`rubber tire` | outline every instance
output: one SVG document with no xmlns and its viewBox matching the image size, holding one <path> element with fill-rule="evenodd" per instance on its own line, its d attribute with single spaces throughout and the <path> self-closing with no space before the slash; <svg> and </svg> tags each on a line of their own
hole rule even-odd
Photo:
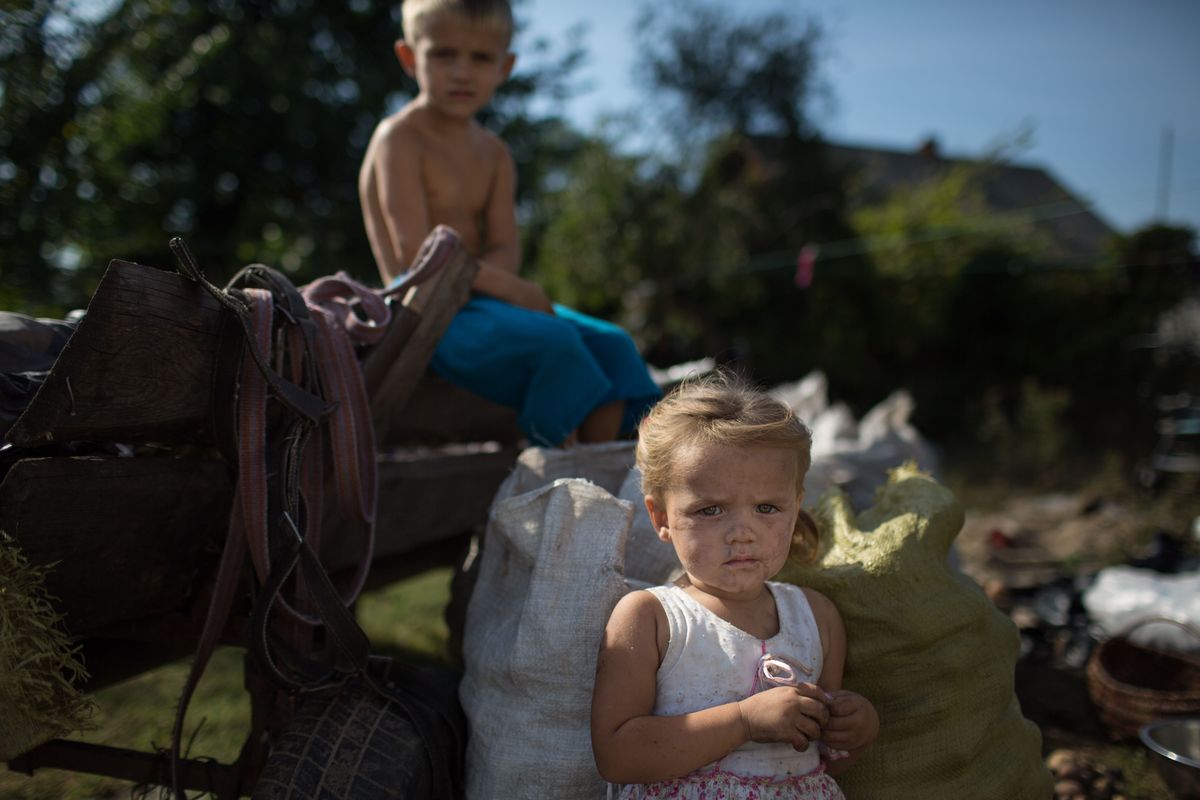
<svg viewBox="0 0 1200 800">
<path fill-rule="evenodd" d="M 425 747 L 412 723 L 399 710 L 399 706 L 360 683 L 348 686 L 336 695 L 303 697 L 295 714 L 272 748 L 252 796 L 253 800 L 411 800 L 431 797 L 431 769 Z"/>
</svg>

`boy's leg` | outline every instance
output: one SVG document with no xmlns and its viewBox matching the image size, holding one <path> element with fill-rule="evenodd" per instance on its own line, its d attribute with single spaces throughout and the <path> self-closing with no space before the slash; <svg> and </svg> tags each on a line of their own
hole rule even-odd
<svg viewBox="0 0 1200 800">
<path fill-rule="evenodd" d="M 617 415 L 616 429 L 608 438 L 632 434 L 643 415 L 663 394 L 651 377 L 645 362 L 628 332 L 618 325 L 584 314 L 557 303 L 554 307 L 559 319 L 569 323 L 578 330 L 586 347 L 613 386 L 610 392 L 595 409 L 596 420 L 586 419 L 584 425 L 595 424 L 594 435 L 605 436 L 612 425 L 611 415 Z M 579 432 L 581 441 L 604 441 L 608 439 L 587 439 L 583 425 Z"/>
<path fill-rule="evenodd" d="M 592 410 L 579 426 L 578 431 L 578 441 L 582 443 L 593 443 L 611 441 L 617 439 L 620 433 L 625 409 L 627 404 L 625 400 L 613 400 Z"/>
<path fill-rule="evenodd" d="M 445 379 L 497 403 L 517 409 L 520 427 L 536 445 L 560 446 L 594 409 L 608 401 L 612 385 L 585 345 L 578 328 L 554 316 L 524 309 L 487 297 L 474 297 L 455 315 L 436 350 L 430 367 Z"/>
</svg>

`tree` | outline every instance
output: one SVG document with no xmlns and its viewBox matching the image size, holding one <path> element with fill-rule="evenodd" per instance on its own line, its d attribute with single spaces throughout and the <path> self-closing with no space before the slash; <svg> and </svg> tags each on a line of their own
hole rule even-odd
<svg viewBox="0 0 1200 800">
<path fill-rule="evenodd" d="M 637 25 L 640 43 L 646 54 L 643 77 L 656 92 L 664 92 L 676 101 L 663 109 L 665 117 L 676 121 L 675 132 L 690 131 L 706 139 L 729 132 L 802 138 L 813 134 L 807 111 L 817 87 L 817 46 L 820 40 L 820 27 L 811 19 L 798 28 L 795 18 L 778 12 L 740 19 L 722 5 L 674 0 L 665 4 L 645 5 Z"/>
<path fill-rule="evenodd" d="M 1127 293 L 1122 305 L 1125 325 L 1131 334 L 1152 332 L 1160 314 L 1187 295 L 1195 293 L 1200 287 L 1200 254 L 1197 250 L 1196 231 L 1189 227 L 1153 223 L 1113 242 L 1114 260 L 1121 268 Z"/>
<path fill-rule="evenodd" d="M 288 271 L 297 283 L 342 269 L 368 281 L 377 279 L 359 215 L 356 180 L 359 163 L 374 124 L 415 90 L 390 53 L 400 30 L 398 3 L 363 0 L 331 5 L 310 0 L 121 0 L 87 16 L 79 5 L 61 0 L 35 0 L 16 10 L 0 12 L 0 114 L 5 126 L 0 135 L 0 304 L 25 309 L 78 305 L 87 299 L 110 257 L 169 267 L 167 238 L 183 234 L 212 278 L 220 283 L 247 262 L 262 262 Z M 575 42 L 563 55 L 538 58 L 502 90 L 488 121 L 510 140 L 521 167 L 522 191 L 531 192 L 570 147 L 560 119 L 530 115 L 530 99 L 542 93 L 564 93 L 581 52 Z"/>
<path fill-rule="evenodd" d="M 820 330 L 834 320 L 829 313 L 853 304 L 857 288 L 849 283 L 824 283 L 807 296 L 792 285 L 798 254 L 809 243 L 843 239 L 849 235 L 840 176 L 830 163 L 809 111 L 824 92 L 818 76 L 820 29 L 815 22 L 777 13 L 741 18 L 718 4 L 677 2 L 647 9 L 639 23 L 639 44 L 645 60 L 644 79 L 668 121 L 667 128 L 683 145 L 661 158 L 669 168 L 659 172 L 679 178 L 674 220 L 659 222 L 658 238 L 673 237 L 671 255 L 659 254 L 649 292 L 642 295 L 649 319 L 662 319 L 663 328 L 692 332 L 687 341 L 675 342 L 674 353 L 693 357 L 725 350 L 762 381 L 790 379 L 832 356 L 823 344 L 834 341 L 850 349 L 840 355 L 854 364 L 856 334 L 841 323 L 845 333 Z M 809 302 L 813 294 L 821 295 L 821 303 Z"/>
</svg>

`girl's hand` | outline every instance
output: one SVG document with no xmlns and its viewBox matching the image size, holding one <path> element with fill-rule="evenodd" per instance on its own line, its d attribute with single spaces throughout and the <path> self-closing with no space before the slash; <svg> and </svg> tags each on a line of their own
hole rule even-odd
<svg viewBox="0 0 1200 800">
<path fill-rule="evenodd" d="M 879 718 L 873 705 L 861 695 L 847 690 L 830 691 L 829 715 L 827 724 L 823 726 L 822 741 L 828 746 L 839 750 L 856 751 L 863 749 L 877 737 L 879 729 Z"/>
<path fill-rule="evenodd" d="M 749 739 L 756 742 L 787 742 L 799 751 L 805 751 L 811 742 L 822 737 L 822 731 L 830 716 L 825 693 L 821 688 L 809 682 L 794 686 L 781 686 L 757 693 L 739 702 L 738 706 Z"/>
</svg>

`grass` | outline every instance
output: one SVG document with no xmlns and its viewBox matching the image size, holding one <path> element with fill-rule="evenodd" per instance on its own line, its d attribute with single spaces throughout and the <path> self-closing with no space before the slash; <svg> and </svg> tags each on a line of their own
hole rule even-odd
<svg viewBox="0 0 1200 800">
<path fill-rule="evenodd" d="M 358 615 L 377 649 L 394 653 L 401 650 L 417 659 L 446 661 L 445 644 L 449 633 L 441 615 L 449 597 L 450 570 L 442 567 L 361 597 Z M 147 751 L 168 747 L 176 703 L 187 676 L 188 663 L 174 663 L 96 693 L 96 729 L 70 737 L 83 741 Z M 197 731 L 190 750 L 192 757 L 210 757 L 225 763 L 235 759 L 249 729 L 249 698 L 243 688 L 242 651 L 224 647 L 215 653 L 195 694 L 188 713 L 184 739 Z M 130 782 L 60 770 L 40 769 L 32 776 L 0 770 L 0 800 L 101 800 L 139 796 Z M 145 796 L 159 797 L 157 786 Z"/>
<path fill-rule="evenodd" d="M 175 663 L 97 692 L 97 729 L 71 737 L 82 741 L 149 751 L 169 746 L 175 706 L 187 676 L 187 663 Z M 216 652 L 199 686 L 190 710 L 186 730 L 189 734 L 202 722 L 191 749 L 192 755 L 202 755 L 225 761 L 234 759 L 245 736 L 249 715 L 248 699 L 242 688 L 240 652 L 224 647 Z M 0 773 L 0 798 L 7 800 L 76 800 L 130 797 L 133 786 L 125 781 L 59 770 L 39 770 L 31 777 L 12 772 Z"/>
</svg>

